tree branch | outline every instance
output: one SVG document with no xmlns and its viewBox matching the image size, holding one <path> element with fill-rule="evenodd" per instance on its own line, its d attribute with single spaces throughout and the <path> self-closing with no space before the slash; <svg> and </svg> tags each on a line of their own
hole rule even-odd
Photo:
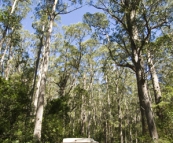
<svg viewBox="0 0 173 143">
<path fill-rule="evenodd" d="M 91 4 L 91 6 L 95 7 L 96 9 L 100 9 L 110 14 L 113 19 L 114 19 L 123 25 L 124 28 L 127 29 L 126 24 L 125 26 L 125 22 L 124 24 L 123 21 L 118 17 L 111 13 L 109 9 L 107 8 L 99 7 Z M 105 6 L 105 5 L 104 4 L 104 6 Z"/>
<path fill-rule="evenodd" d="M 115 60 L 114 58 L 111 50 L 108 45 L 107 49 L 108 48 L 111 59 L 114 61 L 117 66 L 123 67 L 127 67 L 133 70 L 134 71 L 136 71 L 134 66 L 128 63 L 122 64 L 116 62 L 116 58 Z"/>
<path fill-rule="evenodd" d="M 117 65 L 118 66 L 123 67 L 127 67 L 131 69 L 135 72 L 136 71 L 134 66 L 128 63 L 122 64 L 118 63 L 120 64 L 116 63 Z"/>
<path fill-rule="evenodd" d="M 153 29 L 163 26 L 166 22 L 167 24 L 166 20 L 165 18 L 165 20 L 161 22 L 156 25 L 151 27 L 151 29 Z"/>
<path fill-rule="evenodd" d="M 78 7 L 74 9 L 67 12 L 63 12 L 64 10 L 64 9 L 61 11 L 55 14 L 55 16 L 59 15 L 60 14 L 67 14 L 79 9 L 83 7 L 83 6 L 79 6 L 81 7 Z M 85 6 L 86 5 L 88 4 L 83 5 Z"/>
</svg>

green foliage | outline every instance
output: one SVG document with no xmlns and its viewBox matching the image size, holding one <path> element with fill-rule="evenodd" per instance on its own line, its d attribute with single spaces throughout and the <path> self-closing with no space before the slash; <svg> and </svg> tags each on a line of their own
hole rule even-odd
<svg viewBox="0 0 173 143">
<path fill-rule="evenodd" d="M 43 124 L 42 141 L 49 143 L 56 142 L 61 142 L 64 137 L 67 136 L 68 136 L 69 130 L 71 128 L 67 127 L 69 126 L 69 119 L 68 114 L 69 110 L 68 103 L 68 97 L 64 97 L 58 98 L 48 102 L 45 108 Z"/>
<path fill-rule="evenodd" d="M 126 142 L 135 142 L 136 138 L 139 142 L 148 143 L 153 142 L 148 133 L 142 136 L 141 127 L 141 120 L 140 109 L 138 105 L 137 91 L 134 71 L 126 70 L 117 66 L 116 64 L 124 66 L 133 64 L 131 54 L 131 43 L 136 44 L 136 48 L 140 47 L 139 52 L 142 52 L 141 57 L 146 57 L 148 49 L 150 52 L 156 66 L 162 88 L 162 102 L 157 105 L 153 105 L 155 114 L 155 109 L 160 108 L 161 119 L 155 116 L 159 138 L 158 143 L 169 143 L 173 142 L 173 137 L 172 133 L 173 129 L 173 108 L 172 59 L 172 27 L 160 27 L 168 24 L 172 16 L 164 23 L 164 18 L 172 14 L 172 2 L 169 0 L 165 1 L 159 0 L 154 1 L 150 0 L 145 0 L 141 1 L 135 0 L 125 4 L 124 3 L 129 1 L 118 1 L 112 0 L 108 1 L 100 0 L 98 1 L 91 1 L 89 4 L 105 11 L 105 13 L 86 13 L 83 18 L 84 23 L 78 23 L 62 27 L 64 33 L 60 35 L 54 25 L 59 24 L 56 20 L 54 22 L 53 33 L 50 40 L 54 42 L 50 47 L 51 61 L 46 79 L 47 83 L 47 92 L 44 116 L 42 132 L 42 142 L 52 143 L 56 142 L 60 143 L 64 137 L 85 137 L 90 136 L 101 143 L 105 143 L 106 138 L 108 143 L 120 142 L 119 129 L 120 124 L 119 111 L 121 107 L 122 134 Z M 30 117 L 31 111 L 31 96 L 30 94 L 33 77 L 33 72 L 35 59 L 29 59 L 29 55 L 33 56 L 33 53 L 27 51 L 26 47 L 40 47 L 46 42 L 49 23 L 51 17 L 56 19 L 58 15 L 68 12 L 68 8 L 72 4 L 72 8 L 76 8 L 76 4 L 82 4 L 82 0 L 74 0 L 66 2 L 60 1 L 56 8 L 56 12 L 52 14 L 53 1 L 49 0 L 38 2 L 35 11 L 36 21 L 32 25 L 36 32 L 35 36 L 29 45 L 27 43 L 29 39 L 30 35 L 25 37 L 21 32 L 21 21 L 26 15 L 29 9 L 28 4 L 29 1 L 19 0 L 14 13 L 10 14 L 12 1 L 6 0 L 2 1 L 6 3 L 0 11 L 0 21 L 1 35 L 7 28 L 7 33 L 2 46 L 1 54 L 3 54 L 5 47 L 11 45 L 12 51 L 7 50 L 6 55 L 3 65 L 5 70 L 8 61 L 11 68 L 9 81 L 0 77 L 0 142 L 4 143 L 19 142 L 32 142 L 33 126 L 33 121 L 34 117 Z M 131 26 L 128 22 L 134 8 L 137 14 Z M 139 40 L 134 40 L 133 35 L 133 27 L 136 31 L 136 26 Z M 143 59 L 145 71 L 148 74 L 146 63 L 147 58 Z M 35 37 L 41 39 L 38 44 Z M 98 39 L 104 39 L 104 45 Z M 160 37 L 161 29 L 165 32 Z M 2 70 L 2 76 L 6 72 Z M 84 80 L 83 74 L 87 75 Z M 40 62 L 43 57 L 41 53 Z M 96 33 L 92 33 L 94 28 Z M 88 39 L 92 34 L 92 39 Z M 110 59 L 110 53 L 113 55 Z M 151 88 L 151 97 L 153 92 Z M 110 43 L 107 42 L 109 37 Z M 149 88 L 151 83 L 148 82 Z M 7 43 L 8 39 L 10 43 Z"/>
<path fill-rule="evenodd" d="M 22 19 L 23 18 L 19 15 L 14 14 L 10 14 L 9 11 L 1 11 L 0 18 L 0 22 L 4 24 L 5 28 L 6 27 L 17 29 L 20 29 L 21 28 L 21 24 L 20 23 Z"/>
<path fill-rule="evenodd" d="M 165 86 L 165 90 L 164 88 L 163 93 L 162 101 L 163 102 L 159 103 L 159 107 L 161 110 L 160 109 L 160 114 L 162 118 L 161 119 L 157 119 L 158 130 L 160 134 L 161 140 L 162 141 L 163 139 L 163 142 L 168 142 L 168 143 L 173 141 L 173 136 L 171 132 L 169 131 L 173 130 L 173 110 L 172 108 L 173 104 L 172 100 L 173 102 L 173 87 L 169 86 Z"/>
<path fill-rule="evenodd" d="M 82 41 L 84 37 L 88 36 L 91 31 L 91 29 L 87 24 L 81 23 L 76 23 L 78 24 L 73 24 L 69 26 L 64 26 L 63 28 L 65 31 L 65 38 L 68 39 L 73 39 L 74 37 L 74 40 L 78 40 L 82 39 Z M 70 41 L 71 43 L 71 40 Z"/>
<path fill-rule="evenodd" d="M 92 14 L 90 13 L 86 13 L 83 18 L 84 23 L 87 23 L 91 28 L 91 26 L 97 29 L 98 30 L 102 30 L 106 28 L 108 26 L 109 22 L 105 14 L 101 13 L 96 13 Z"/>
<path fill-rule="evenodd" d="M 28 130 L 32 128 L 28 128 L 29 126 L 27 125 L 29 120 L 30 108 L 30 97 L 28 94 L 29 89 L 27 84 L 25 84 L 21 81 L 15 77 L 16 78 L 11 78 L 11 79 L 7 81 L 2 78 L 0 78 L 0 123 L 0 135 L 1 137 L 0 142 L 11 142 L 16 141 L 23 142 L 27 139 L 30 138 L 30 130 Z"/>
</svg>

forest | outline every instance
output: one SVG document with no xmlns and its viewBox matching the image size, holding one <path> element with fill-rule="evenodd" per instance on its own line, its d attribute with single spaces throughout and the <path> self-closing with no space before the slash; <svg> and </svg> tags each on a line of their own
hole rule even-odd
<svg viewBox="0 0 173 143">
<path fill-rule="evenodd" d="M 92 138 L 100 143 L 173 143 L 173 51 L 173 0 L 39 0 L 0 0 L 0 143 L 61 143 L 64 138 Z M 82 21 L 77 23 L 64 26 L 60 26 L 61 17 L 86 6 L 96 9 L 95 13 L 86 12 L 83 16 Z M 22 21 L 26 19 L 30 13 L 32 16 L 32 25 L 26 25 L 32 27 L 34 31 L 26 30 Z"/>
</svg>

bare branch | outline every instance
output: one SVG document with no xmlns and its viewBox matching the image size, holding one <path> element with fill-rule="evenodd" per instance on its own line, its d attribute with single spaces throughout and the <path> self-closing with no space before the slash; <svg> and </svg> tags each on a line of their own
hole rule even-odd
<svg viewBox="0 0 173 143">
<path fill-rule="evenodd" d="M 55 14 L 55 16 L 59 15 L 60 14 L 67 14 L 79 9 L 83 7 L 84 6 L 79 6 L 81 7 L 78 7 L 74 9 L 67 12 L 63 12 L 64 10 L 64 9 L 61 11 Z M 84 7 L 86 5 L 85 3 Z"/>
<path fill-rule="evenodd" d="M 143 13 L 143 17 L 146 24 L 145 25 L 147 29 L 147 35 L 143 38 L 145 39 L 141 41 L 141 45 L 139 49 L 142 50 L 142 49 L 146 42 L 149 38 L 151 34 L 151 27 L 149 27 L 149 23 L 147 19 L 147 17 L 145 13 Z"/>
<path fill-rule="evenodd" d="M 122 38 L 123 46 L 122 46 L 119 44 L 127 53 L 129 55 L 131 55 L 130 52 L 129 52 L 124 40 Z"/>
<path fill-rule="evenodd" d="M 135 72 L 136 71 L 134 66 L 128 63 L 122 64 L 115 63 L 117 64 L 117 66 L 123 67 L 127 67 L 131 69 Z"/>
<path fill-rule="evenodd" d="M 162 26 L 167 23 L 166 20 L 165 18 L 165 20 L 161 22 L 156 25 L 151 27 L 151 29 L 154 29 Z"/>
<path fill-rule="evenodd" d="M 124 28 L 127 29 L 125 23 L 123 23 L 123 21 L 118 17 L 111 13 L 109 9 L 105 7 L 106 8 L 96 6 L 94 5 L 90 5 L 98 9 L 100 9 L 110 14 L 113 19 L 114 19 L 123 25 Z M 105 6 L 105 5 L 104 4 L 104 6 Z"/>
</svg>

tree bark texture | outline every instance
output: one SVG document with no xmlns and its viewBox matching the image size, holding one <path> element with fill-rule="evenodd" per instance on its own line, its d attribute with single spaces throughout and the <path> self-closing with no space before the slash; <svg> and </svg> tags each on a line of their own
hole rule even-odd
<svg viewBox="0 0 173 143">
<path fill-rule="evenodd" d="M 122 113 L 120 103 L 120 97 L 118 100 L 118 111 L 119 125 L 119 142 L 122 143 L 124 142 L 123 139 L 122 124 Z"/>
<path fill-rule="evenodd" d="M 153 65 L 153 60 L 152 60 L 150 52 L 148 50 L 148 65 L 149 67 L 152 80 L 153 88 L 154 89 L 155 103 L 157 104 L 161 102 L 161 91 L 158 78 L 155 68 L 154 63 Z"/>
<path fill-rule="evenodd" d="M 12 46 L 10 45 L 9 49 L 8 58 L 5 71 L 5 79 L 8 80 L 10 72 L 11 67 L 10 66 L 10 62 L 12 59 Z"/>
<path fill-rule="evenodd" d="M 39 94 L 38 98 L 36 114 L 35 120 L 34 137 L 36 140 L 41 141 L 41 133 L 42 125 L 43 113 L 44 105 L 44 101 L 46 90 L 46 76 L 48 69 L 49 61 L 50 45 L 51 33 L 52 33 L 54 18 L 55 20 L 55 15 L 56 7 L 58 0 L 54 0 L 54 2 L 52 6 L 52 11 L 50 15 L 49 26 L 46 37 L 46 39 L 43 54 L 43 56 L 40 74 L 41 74 L 40 85 L 40 87 L 36 90 L 39 90 Z"/>
<path fill-rule="evenodd" d="M 126 15 L 127 21 L 127 25 L 130 38 L 132 58 L 132 61 L 134 65 L 136 74 L 137 83 L 139 100 L 140 102 L 140 106 L 143 106 L 145 111 L 145 115 L 147 120 L 148 128 L 150 135 L 153 140 L 156 139 L 158 139 L 158 135 L 157 130 L 154 119 L 154 116 L 152 112 L 150 100 L 149 99 L 147 87 L 145 74 L 144 65 L 141 48 L 135 43 L 138 43 L 140 40 L 138 30 L 136 23 L 137 8 L 136 7 L 140 4 L 138 3 L 134 4 L 132 4 L 133 8 L 130 12 L 128 16 L 128 14 Z M 143 116 L 143 112 L 141 108 L 141 115 Z M 143 117 L 142 121 L 143 124 L 145 122 Z"/>
<path fill-rule="evenodd" d="M 142 101 L 142 105 L 144 105 L 145 114 L 147 121 L 149 131 L 150 135 L 152 138 L 153 139 L 158 139 L 158 135 L 157 130 L 154 119 L 154 116 L 151 109 L 151 105 L 148 95 L 147 86 L 145 76 L 144 69 L 141 65 L 141 59 L 136 63 L 135 64 L 136 72 L 137 84 L 139 89 L 138 90 L 139 93 L 138 93 L 140 101 Z"/>
<path fill-rule="evenodd" d="M 33 115 L 37 114 L 36 113 L 37 105 L 39 94 L 39 90 L 41 79 L 41 73 L 39 73 L 38 78 L 37 87 L 35 95 L 34 94 L 35 87 L 36 83 L 37 74 L 39 66 L 41 53 L 42 49 L 43 49 L 45 48 L 43 44 L 43 39 L 44 35 L 42 35 L 40 39 L 40 43 L 39 48 L 37 54 L 37 58 L 35 67 L 34 76 L 33 87 L 32 85 L 31 94 L 33 99 L 34 105 L 34 113 Z M 44 26 L 43 24 L 42 31 L 44 34 Z M 41 64 L 40 71 L 42 71 L 42 66 Z"/>
</svg>

